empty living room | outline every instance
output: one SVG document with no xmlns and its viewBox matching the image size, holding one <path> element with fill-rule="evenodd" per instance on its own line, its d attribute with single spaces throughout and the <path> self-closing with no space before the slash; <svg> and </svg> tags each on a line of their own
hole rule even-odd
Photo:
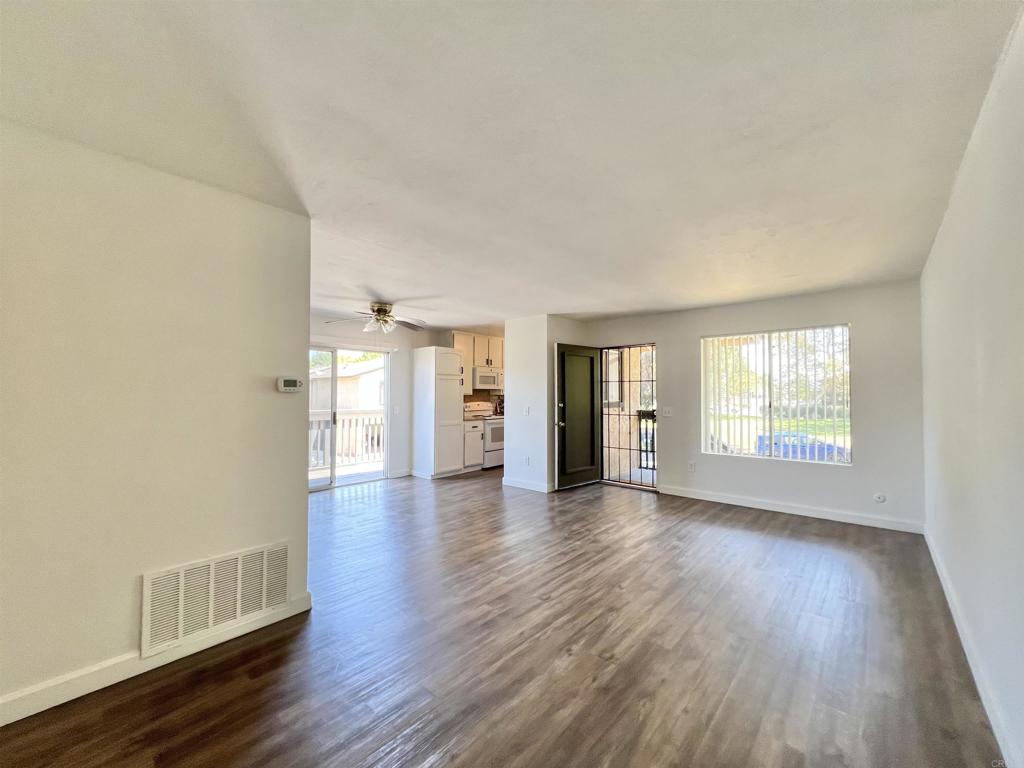
<svg viewBox="0 0 1024 768">
<path fill-rule="evenodd" d="M 20 768 L 1024 768 L 1024 0 L 674 0 L 643 2 L 496 0 L 0 0 L 0 767 Z"/>
</svg>

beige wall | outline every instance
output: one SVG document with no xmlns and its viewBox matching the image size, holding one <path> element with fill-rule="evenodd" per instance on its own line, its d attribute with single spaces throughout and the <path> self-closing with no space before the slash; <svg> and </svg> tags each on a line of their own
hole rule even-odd
<svg viewBox="0 0 1024 768">
<path fill-rule="evenodd" d="M 0 264 L 0 467 L 0 707 L 0 717 L 8 719 L 49 698 L 139 672 L 141 573 L 247 547 L 284 540 L 291 542 L 290 597 L 299 604 L 306 600 L 306 397 L 275 391 L 277 375 L 304 375 L 308 365 L 309 223 L 306 218 L 7 123 L 2 124 Z"/>
<path fill-rule="evenodd" d="M 1024 25 L 1018 27 L 983 107 L 959 173 L 950 203 L 921 279 L 924 377 L 924 433 L 927 536 L 983 700 L 1008 766 L 1024 766 L 1024 511 L 1021 464 L 1024 459 L 1024 411 L 1020 400 L 1024 381 L 1024 177 Z"/>
</svg>

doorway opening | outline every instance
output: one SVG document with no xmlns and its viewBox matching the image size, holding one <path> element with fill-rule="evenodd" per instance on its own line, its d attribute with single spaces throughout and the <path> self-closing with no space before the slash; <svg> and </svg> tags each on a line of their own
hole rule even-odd
<svg viewBox="0 0 1024 768">
<path fill-rule="evenodd" d="M 602 481 L 652 489 L 657 487 L 656 439 L 657 433 L 656 371 L 656 352 L 654 343 L 601 349 L 602 465 Z"/>
<path fill-rule="evenodd" d="M 310 490 L 320 490 L 336 486 L 382 479 L 386 476 L 387 413 L 389 353 L 346 349 L 310 347 L 308 481 Z"/>
</svg>

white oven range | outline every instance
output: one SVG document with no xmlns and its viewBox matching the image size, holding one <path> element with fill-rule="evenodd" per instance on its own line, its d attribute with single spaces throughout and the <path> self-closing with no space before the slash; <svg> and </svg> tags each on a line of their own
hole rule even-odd
<svg viewBox="0 0 1024 768">
<path fill-rule="evenodd" d="M 504 464 L 503 446 L 504 432 L 504 418 L 500 416 L 492 416 L 484 418 L 484 468 L 499 466 Z"/>
</svg>

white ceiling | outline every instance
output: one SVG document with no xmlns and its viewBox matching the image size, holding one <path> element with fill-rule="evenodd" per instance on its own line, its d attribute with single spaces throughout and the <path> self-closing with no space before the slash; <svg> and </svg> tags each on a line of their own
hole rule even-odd
<svg viewBox="0 0 1024 768">
<path fill-rule="evenodd" d="M 313 308 L 324 312 L 361 308 L 361 296 L 410 299 L 400 310 L 439 326 L 483 324 L 534 313 L 604 315 L 725 303 L 905 277 L 919 274 L 940 221 L 957 168 L 1008 32 L 1021 8 L 1018 2 L 513 3 L 228 3 L 4 3 L 1 111 L 11 119 L 313 217 Z"/>
</svg>

